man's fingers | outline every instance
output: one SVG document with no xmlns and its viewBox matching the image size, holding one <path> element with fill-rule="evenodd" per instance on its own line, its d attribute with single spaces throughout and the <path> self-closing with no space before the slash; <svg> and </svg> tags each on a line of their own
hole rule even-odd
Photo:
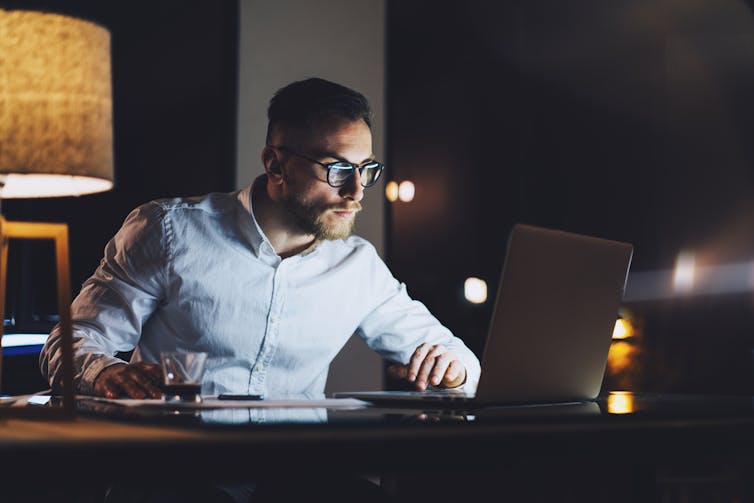
<svg viewBox="0 0 754 503">
<path fill-rule="evenodd" d="M 148 395 L 152 398 L 158 398 L 162 397 L 162 387 L 164 383 L 164 374 L 161 366 L 156 364 L 140 363 L 140 368 L 145 379 L 143 382 L 140 380 Z"/>
<path fill-rule="evenodd" d="M 408 372 L 408 380 L 412 382 L 416 380 L 419 374 L 422 365 L 427 355 L 431 349 L 431 345 L 424 343 L 417 347 L 414 352 L 409 363 Z"/>
<path fill-rule="evenodd" d="M 146 393 L 141 389 L 132 383 L 130 382 L 123 382 L 122 385 L 123 393 L 125 396 L 125 398 L 142 399 L 146 397 Z"/>
<path fill-rule="evenodd" d="M 145 384 L 145 378 L 143 378 L 141 374 L 133 372 L 130 372 L 120 375 L 117 383 L 129 398 L 142 399 L 147 397 L 149 393 Z"/>
<path fill-rule="evenodd" d="M 452 357 L 444 373 L 441 377 L 438 383 L 448 387 L 456 387 L 462 382 L 465 375 L 465 368 L 459 360 L 454 357 Z"/>
<path fill-rule="evenodd" d="M 163 395 L 160 385 L 162 381 L 162 372 L 158 365 L 137 363 L 138 364 L 119 365 L 104 370 L 97 380 L 95 387 L 95 392 L 109 398 L 117 398 L 123 396 L 139 399 L 148 398 L 159 398 Z"/>
<path fill-rule="evenodd" d="M 455 360 L 455 356 L 450 353 L 446 352 L 435 358 L 435 363 L 430 376 L 430 381 L 432 385 L 438 386 L 446 378 L 451 367 Z"/>
<path fill-rule="evenodd" d="M 445 368 L 447 368 L 447 364 L 440 357 L 448 351 L 443 345 L 434 345 L 430 346 L 422 362 L 416 377 L 416 385 L 420 390 L 424 390 L 430 382 L 430 374 L 437 365 L 438 367 L 438 371 L 444 373 Z M 439 381 L 435 383 L 432 381 L 434 384 L 439 384 Z"/>
<path fill-rule="evenodd" d="M 392 376 L 407 378 L 409 382 L 414 382 L 417 389 L 424 390 L 430 385 L 448 385 L 457 386 L 456 382 L 462 382 L 465 378 L 465 368 L 456 355 L 441 344 L 434 344 L 424 343 L 416 348 L 407 367 L 397 366 L 389 366 L 388 370 Z M 405 377 L 401 375 L 401 371 L 406 373 Z"/>
<path fill-rule="evenodd" d="M 451 377 L 447 371 L 446 376 L 442 383 L 445 387 L 450 388 L 454 388 L 460 386 L 465 383 L 466 379 L 466 370 L 464 365 L 458 360 L 454 360 L 452 363 L 453 368 L 458 370 L 453 370 L 453 376 Z"/>
<path fill-rule="evenodd" d="M 115 399 L 120 397 L 120 389 L 115 387 L 116 386 L 107 386 L 102 393 L 107 398 Z"/>
<path fill-rule="evenodd" d="M 94 383 L 94 391 L 96 395 L 103 396 L 109 398 L 117 398 L 120 393 L 120 388 L 116 386 L 113 380 L 113 376 L 127 366 L 124 362 L 123 364 L 118 364 L 107 367 L 100 372 Z"/>
<path fill-rule="evenodd" d="M 162 391 L 159 385 L 159 381 L 155 382 L 152 375 L 140 369 L 133 369 L 131 384 L 132 384 L 137 396 L 131 395 L 134 398 L 158 398 L 162 396 Z"/>
<path fill-rule="evenodd" d="M 459 376 L 461 365 L 460 361 L 456 359 L 452 359 L 449 364 L 444 374 L 441 378 L 443 382 L 451 382 L 455 380 Z"/>
<path fill-rule="evenodd" d="M 145 375 L 146 375 L 157 385 L 161 385 L 164 379 L 163 371 L 161 365 L 148 363 L 138 363 L 139 368 L 143 369 Z"/>
</svg>

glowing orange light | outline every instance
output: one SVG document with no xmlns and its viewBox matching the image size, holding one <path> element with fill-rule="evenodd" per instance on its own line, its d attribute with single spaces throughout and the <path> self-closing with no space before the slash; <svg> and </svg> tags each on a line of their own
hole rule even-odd
<svg viewBox="0 0 754 503">
<path fill-rule="evenodd" d="M 633 328 L 630 323 L 626 320 L 622 318 L 617 318 L 612 335 L 612 340 L 621 340 L 629 338 L 633 335 Z"/>
<path fill-rule="evenodd" d="M 386 184 L 385 191 L 386 197 L 390 202 L 394 202 L 398 199 L 399 193 L 399 186 L 395 181 L 391 181 Z"/>
<path fill-rule="evenodd" d="M 613 414 L 628 414 L 634 412 L 635 408 L 634 399 L 633 395 L 629 392 L 621 391 L 614 391 L 609 394 L 607 401 L 607 412 Z"/>
<path fill-rule="evenodd" d="M 636 346 L 626 341 L 620 340 L 616 340 L 611 344 L 608 356 L 607 366 L 611 374 L 618 373 L 624 371 L 631 364 L 634 357 L 638 350 Z"/>
</svg>

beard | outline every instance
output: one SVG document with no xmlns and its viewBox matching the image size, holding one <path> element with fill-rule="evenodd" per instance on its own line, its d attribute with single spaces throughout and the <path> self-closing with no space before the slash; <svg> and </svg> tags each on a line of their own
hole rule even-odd
<svg viewBox="0 0 754 503">
<path fill-rule="evenodd" d="M 308 201 L 292 191 L 285 196 L 284 204 L 290 219 L 291 226 L 298 231 L 308 234 L 314 235 L 316 240 L 335 240 L 347 238 L 352 232 L 355 221 L 355 215 L 349 218 L 337 216 L 332 211 L 352 211 L 357 212 L 361 210 L 360 202 L 355 201 L 339 204 L 322 204 Z"/>
</svg>

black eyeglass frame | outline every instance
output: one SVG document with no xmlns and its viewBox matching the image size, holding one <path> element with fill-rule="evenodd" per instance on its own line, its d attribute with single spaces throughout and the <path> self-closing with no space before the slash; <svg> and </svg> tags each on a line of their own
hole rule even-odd
<svg viewBox="0 0 754 503">
<path fill-rule="evenodd" d="M 362 188 L 367 188 L 373 186 L 380 178 L 385 168 L 383 164 L 375 160 L 367 161 L 360 165 L 356 165 L 346 161 L 335 161 L 331 163 L 323 163 L 314 159 L 299 153 L 285 146 L 271 146 L 271 147 L 291 154 L 317 164 L 327 169 L 326 181 L 332 188 L 339 188 L 343 186 L 347 183 L 348 179 L 352 177 L 355 170 L 358 169 L 361 176 L 363 176 L 363 170 L 370 165 L 376 165 L 374 169 L 378 169 L 371 183 L 367 184 L 361 183 Z M 331 171 L 336 168 L 342 170 L 347 169 L 351 169 L 351 174 L 344 178 L 342 183 L 336 185 L 331 180 Z"/>
</svg>

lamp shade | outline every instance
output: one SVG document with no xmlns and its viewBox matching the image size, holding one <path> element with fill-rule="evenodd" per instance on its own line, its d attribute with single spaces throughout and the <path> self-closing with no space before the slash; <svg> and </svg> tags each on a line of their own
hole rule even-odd
<svg viewBox="0 0 754 503">
<path fill-rule="evenodd" d="M 29 11 L 0 9 L 0 198 L 45 197 L 79 195 L 110 190 L 113 185 L 112 95 L 111 87 L 110 36 L 108 30 L 94 23 L 61 15 Z"/>
</svg>

